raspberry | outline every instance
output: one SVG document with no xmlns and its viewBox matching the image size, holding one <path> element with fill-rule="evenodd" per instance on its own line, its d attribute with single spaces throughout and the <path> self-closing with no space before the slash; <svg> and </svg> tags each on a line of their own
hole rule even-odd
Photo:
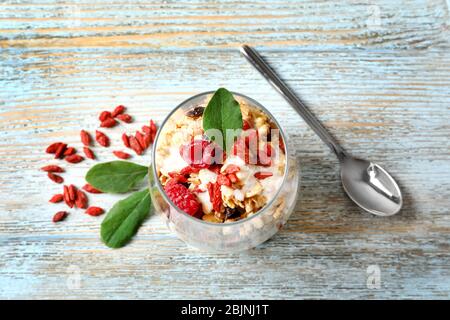
<svg viewBox="0 0 450 320">
<path fill-rule="evenodd" d="M 211 143 L 205 140 L 194 140 L 190 143 L 185 145 L 180 146 L 180 154 L 185 161 L 190 165 L 195 168 L 199 168 L 201 169 L 209 167 L 212 163 L 213 154 L 214 152 L 214 148 L 211 148 Z"/>
<path fill-rule="evenodd" d="M 221 174 L 217 176 L 217 183 L 220 185 L 224 185 L 229 187 L 231 186 L 231 182 L 229 178 L 225 175 L 223 174 Z"/>
<path fill-rule="evenodd" d="M 184 185 L 177 183 L 169 183 L 164 187 L 165 191 L 168 196 L 177 207 L 185 212 L 190 215 L 198 217 L 202 213 L 200 205 L 195 195 L 188 190 Z"/>
</svg>

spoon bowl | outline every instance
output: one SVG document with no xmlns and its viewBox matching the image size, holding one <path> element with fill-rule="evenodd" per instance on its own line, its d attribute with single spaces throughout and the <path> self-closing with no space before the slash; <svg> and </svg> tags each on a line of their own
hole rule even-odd
<svg viewBox="0 0 450 320">
<path fill-rule="evenodd" d="M 361 208 L 375 215 L 382 216 L 390 216 L 399 212 L 403 203 L 400 189 L 396 182 L 387 171 L 378 165 L 366 160 L 357 159 L 347 156 L 341 162 L 341 178 L 343 187 L 349 197 Z"/>
</svg>

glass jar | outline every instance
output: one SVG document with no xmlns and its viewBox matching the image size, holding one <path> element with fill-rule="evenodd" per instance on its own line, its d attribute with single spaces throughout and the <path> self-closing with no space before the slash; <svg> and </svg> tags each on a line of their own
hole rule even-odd
<svg viewBox="0 0 450 320">
<path fill-rule="evenodd" d="M 244 219 L 228 223 L 212 223 L 191 216 L 176 207 L 167 196 L 159 180 L 155 164 L 155 157 L 161 130 L 173 113 L 180 109 L 189 110 L 195 106 L 204 103 L 208 96 L 210 96 L 215 92 L 205 92 L 187 99 L 174 109 L 166 118 L 162 124 L 153 145 L 152 162 L 149 172 L 150 193 L 155 210 L 166 222 L 168 226 L 177 236 L 188 244 L 205 251 L 224 252 L 237 252 L 252 248 L 266 241 L 281 229 L 288 219 L 295 207 L 299 186 L 299 170 L 288 141 L 287 136 L 277 120 L 271 115 L 269 111 L 256 101 L 241 94 L 233 93 L 234 96 L 264 111 L 278 127 L 285 144 L 286 166 L 282 183 L 276 195 L 259 211 Z"/>
</svg>

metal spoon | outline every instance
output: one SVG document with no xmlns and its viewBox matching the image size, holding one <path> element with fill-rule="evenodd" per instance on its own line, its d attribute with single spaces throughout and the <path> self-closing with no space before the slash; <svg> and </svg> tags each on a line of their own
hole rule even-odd
<svg viewBox="0 0 450 320">
<path fill-rule="evenodd" d="M 401 192 L 397 184 L 390 174 L 378 165 L 369 161 L 357 159 L 352 157 L 347 153 L 343 149 L 318 120 L 300 100 L 275 73 L 256 51 L 256 50 L 246 45 L 241 47 L 241 52 L 245 57 L 269 82 L 291 105 L 305 121 L 328 146 L 337 156 L 341 165 L 341 178 L 344 189 L 350 198 L 361 208 L 375 215 L 384 216 L 388 216 L 393 215 L 400 211 L 403 203 Z"/>
</svg>

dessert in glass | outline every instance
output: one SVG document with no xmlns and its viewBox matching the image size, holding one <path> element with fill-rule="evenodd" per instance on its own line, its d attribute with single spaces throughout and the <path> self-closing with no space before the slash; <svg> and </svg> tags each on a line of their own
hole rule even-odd
<svg viewBox="0 0 450 320">
<path fill-rule="evenodd" d="M 258 102 L 241 94 L 228 92 L 224 88 L 219 90 L 225 90 L 238 110 L 228 113 L 228 108 L 214 109 L 210 105 L 215 96 L 215 92 L 206 92 L 192 97 L 182 103 L 172 111 L 162 124 L 154 143 L 149 177 L 150 181 L 150 191 L 155 209 L 166 221 L 169 228 L 188 244 L 203 250 L 223 252 L 233 252 L 245 250 L 257 246 L 271 237 L 285 224 L 295 206 L 299 184 L 299 171 L 285 135 L 277 120 Z M 223 132 L 204 129 L 211 123 L 239 124 L 233 134 L 224 133 L 225 137 L 217 138 Z"/>
</svg>

